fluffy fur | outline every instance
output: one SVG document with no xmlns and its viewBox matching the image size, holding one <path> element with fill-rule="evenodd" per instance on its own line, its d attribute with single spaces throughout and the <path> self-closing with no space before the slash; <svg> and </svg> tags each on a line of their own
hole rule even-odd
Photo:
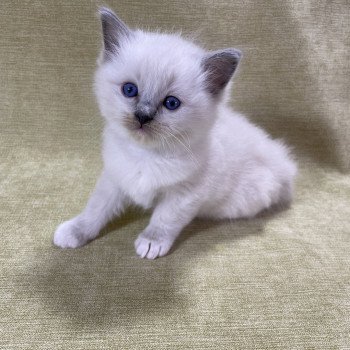
<svg viewBox="0 0 350 350">
<path fill-rule="evenodd" d="M 106 121 L 103 140 L 104 169 L 94 191 L 83 212 L 76 217 L 60 225 L 54 234 L 54 243 L 63 248 L 73 248 L 80 247 L 96 237 L 103 226 L 113 217 L 119 214 L 130 202 L 145 208 L 154 208 L 150 223 L 135 241 L 136 254 L 151 259 L 166 255 L 182 230 L 195 216 L 219 219 L 249 218 L 276 204 L 288 204 L 292 197 L 293 179 L 296 173 L 296 165 L 291 159 L 288 150 L 281 142 L 273 140 L 263 131 L 232 110 L 228 105 L 229 83 L 240 58 L 240 51 L 233 49 L 208 52 L 179 36 L 130 30 L 111 10 L 102 8 L 100 12 L 103 27 L 104 47 L 95 78 L 95 89 L 101 112 Z M 122 94 L 122 86 L 127 82 L 132 82 L 138 86 L 139 95 L 130 99 Z M 162 103 L 165 97 L 170 95 L 178 97 L 182 104 L 177 110 L 167 110 Z M 152 120 L 142 126 L 135 116 L 136 111 L 152 116 Z"/>
</svg>

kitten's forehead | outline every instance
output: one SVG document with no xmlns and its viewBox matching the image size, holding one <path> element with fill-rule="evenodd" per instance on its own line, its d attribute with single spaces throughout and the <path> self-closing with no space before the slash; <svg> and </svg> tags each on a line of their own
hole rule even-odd
<svg viewBox="0 0 350 350">
<path fill-rule="evenodd" d="M 187 41 L 176 35 L 161 34 L 155 33 L 145 33 L 139 30 L 132 41 L 131 39 L 123 48 L 120 53 L 125 71 L 129 74 L 131 79 L 135 79 L 144 92 L 146 99 L 151 99 L 155 96 L 170 90 L 178 84 L 184 83 L 199 76 L 201 71 L 200 65 L 200 61 L 204 51 L 200 48 L 192 43 Z"/>
<path fill-rule="evenodd" d="M 191 57 L 197 57 L 203 54 L 205 51 L 193 43 L 184 39 L 180 35 L 174 34 L 152 33 L 140 31 L 137 31 L 133 40 L 128 41 L 135 51 L 136 56 L 147 58 L 148 57 L 153 59 L 151 60 L 159 60 L 159 62 L 169 63 L 173 63 L 184 57 L 190 58 Z"/>
</svg>

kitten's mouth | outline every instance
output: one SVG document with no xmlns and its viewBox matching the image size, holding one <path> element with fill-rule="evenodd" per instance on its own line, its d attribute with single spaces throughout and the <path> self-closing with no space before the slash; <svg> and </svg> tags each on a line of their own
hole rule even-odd
<svg viewBox="0 0 350 350">
<path fill-rule="evenodd" d="M 146 125 L 142 125 L 140 126 L 139 126 L 135 129 L 143 132 L 146 130 L 144 129 L 148 127 Z"/>
<path fill-rule="evenodd" d="M 141 141 L 146 139 L 153 139 L 154 137 L 155 131 L 154 133 L 153 128 L 151 125 L 147 124 L 140 125 L 140 123 L 135 120 L 129 119 L 130 118 L 126 118 L 122 121 L 124 125 L 131 135 L 132 136 Z"/>
<path fill-rule="evenodd" d="M 137 127 L 133 129 L 136 133 L 144 134 L 146 133 L 150 133 L 152 129 L 147 125 L 140 125 L 142 126 L 137 126 Z"/>
</svg>

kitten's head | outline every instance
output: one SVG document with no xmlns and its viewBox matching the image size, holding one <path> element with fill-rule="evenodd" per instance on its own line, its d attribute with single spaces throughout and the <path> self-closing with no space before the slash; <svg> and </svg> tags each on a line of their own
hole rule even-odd
<svg viewBox="0 0 350 350">
<path fill-rule="evenodd" d="M 140 30 L 131 30 L 109 9 L 101 8 L 100 13 L 102 24 L 104 44 L 99 67 L 96 73 L 95 88 L 101 111 L 110 127 L 122 134 L 132 138 L 136 142 L 153 147 L 163 147 L 179 142 L 195 141 L 207 133 L 214 121 L 218 104 L 222 101 L 224 91 L 238 64 L 241 54 L 239 50 L 233 49 L 227 49 L 214 52 L 208 52 L 177 35 L 144 32 Z"/>
</svg>

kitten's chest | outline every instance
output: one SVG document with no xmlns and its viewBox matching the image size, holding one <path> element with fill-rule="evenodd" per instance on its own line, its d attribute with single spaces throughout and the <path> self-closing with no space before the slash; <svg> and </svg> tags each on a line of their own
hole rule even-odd
<svg viewBox="0 0 350 350">
<path fill-rule="evenodd" d="M 186 168 L 181 160 L 174 158 L 169 158 L 144 152 L 133 153 L 133 152 L 118 152 L 105 158 L 105 162 L 112 173 L 111 175 L 126 194 L 137 204 L 145 208 L 151 208 L 155 200 L 164 190 L 173 185 L 186 179 L 188 175 Z"/>
</svg>

